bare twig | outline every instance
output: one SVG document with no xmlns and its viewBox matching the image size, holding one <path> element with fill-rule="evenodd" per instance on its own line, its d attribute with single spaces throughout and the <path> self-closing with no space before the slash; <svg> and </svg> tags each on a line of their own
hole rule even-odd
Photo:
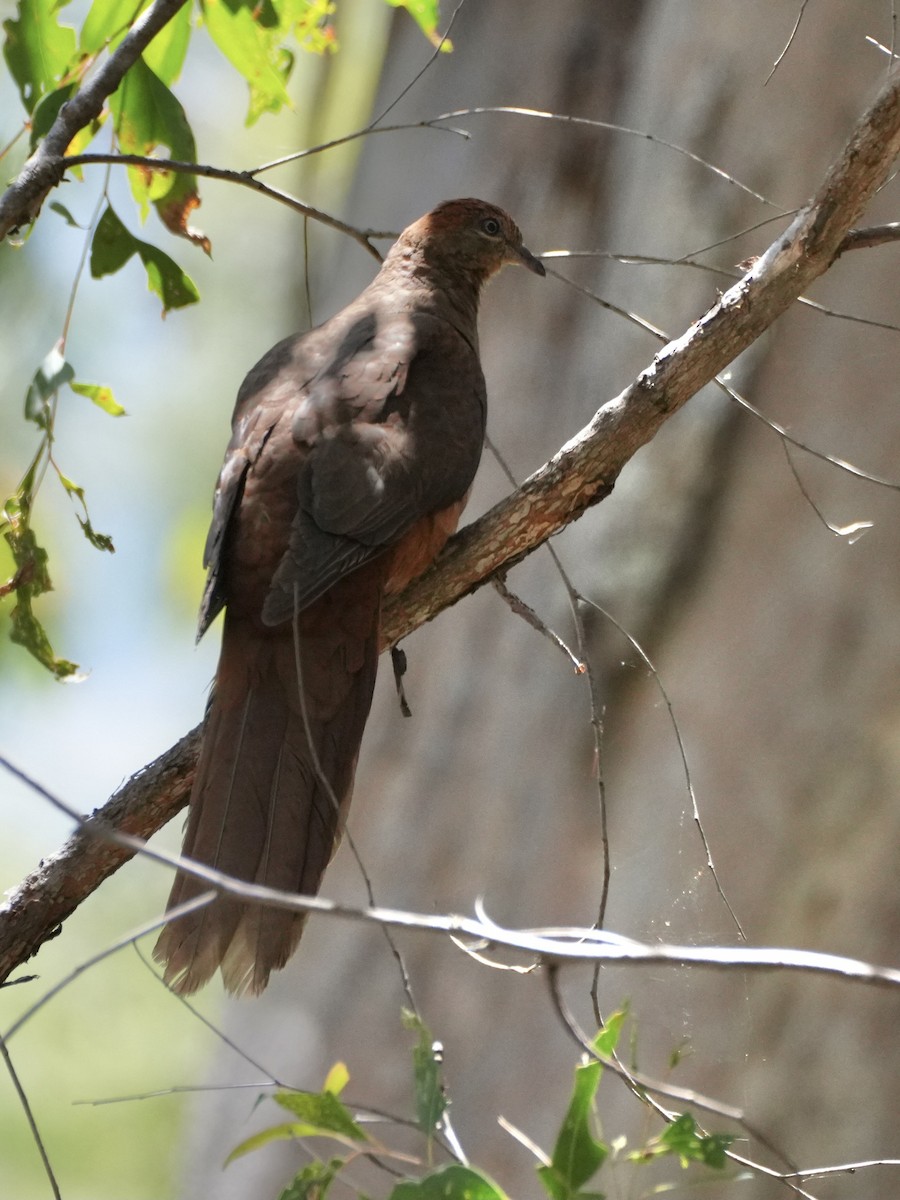
<svg viewBox="0 0 900 1200">
<path fill-rule="evenodd" d="M 864 520 L 854 522 L 845 526 L 837 526 L 828 520 L 814 500 L 799 474 L 787 441 L 782 442 L 786 459 L 794 479 L 803 497 L 822 524 L 831 532 L 837 536 L 846 539 L 848 545 L 853 545 L 873 526 L 873 522 Z"/>
<path fill-rule="evenodd" d="M 526 620 L 552 640 L 558 639 L 567 655 L 576 665 L 576 672 L 584 675 L 589 697 L 590 722 L 594 745 L 602 872 L 600 891 L 594 928 L 604 928 L 611 878 L 611 862 L 608 831 L 608 816 L 603 751 L 603 711 L 596 677 L 587 648 L 587 640 L 579 595 L 552 544 L 548 542 L 546 547 L 565 589 L 576 634 L 578 652 L 577 656 L 529 609 L 533 622 L 523 613 Z M 505 459 L 489 437 L 486 443 L 511 485 L 515 488 L 520 484 Z M 598 966 L 592 978 L 591 995 L 599 1025 Z"/>
<path fill-rule="evenodd" d="M 265 163 L 245 173 L 255 176 L 283 165 L 297 161 L 347 144 L 359 139 L 376 134 L 411 131 L 417 129 L 430 129 L 440 132 L 450 133 L 468 140 L 470 135 L 464 131 L 449 126 L 436 124 L 430 118 L 419 121 L 402 123 L 388 126 L 368 126 L 301 150 L 295 151 Z"/>
<path fill-rule="evenodd" d="M 613 625 L 630 644 L 642 660 L 653 678 L 665 706 L 674 734 L 682 766 L 685 784 L 692 807 L 692 814 L 706 858 L 706 864 L 720 898 L 732 920 L 740 939 L 746 942 L 746 934 L 721 884 L 701 818 L 685 745 L 670 697 L 654 664 L 638 641 L 611 613 L 596 602 L 579 593 L 578 602 L 594 609 Z"/>
<path fill-rule="evenodd" d="M 900 222 L 889 222 L 881 225 L 850 230 L 841 244 L 840 252 L 874 247 L 893 242 L 900 241 Z"/>
<path fill-rule="evenodd" d="M 781 208 L 777 204 L 716 165 L 687 149 L 649 132 L 605 121 L 522 107 L 505 105 L 501 106 L 475 106 L 451 111 L 431 119 L 435 122 L 455 120 L 471 116 L 493 114 L 518 116 L 604 130 L 636 137 L 671 150 L 708 170 L 753 198 L 772 208 Z"/>
<path fill-rule="evenodd" d="M 209 904 L 215 897 L 214 890 L 208 890 L 173 909 L 164 917 L 157 916 L 81 962 L 25 1011 L 2 1035 L 3 1040 L 8 1043 L 33 1016 L 47 1003 L 89 969 L 126 946 L 134 943 L 151 932 L 157 931 L 166 922 L 175 920 Z"/>
<path fill-rule="evenodd" d="M 528 604 L 508 588 L 504 578 L 501 574 L 492 580 L 493 587 L 514 613 L 521 618 L 532 628 L 543 636 L 562 652 L 577 674 L 584 674 L 587 668 L 583 659 L 574 653 L 560 636 L 542 620 Z"/>
<path fill-rule="evenodd" d="M 55 1200 L 62 1200 L 61 1193 L 41 1136 L 29 1101 L 12 1061 L 4 1038 L 0 1037 L 0 1056 L 3 1060 L 27 1122 L 49 1182 Z"/>
<path fill-rule="evenodd" d="M 135 939 L 132 943 L 139 959 L 148 972 L 197 1020 L 202 1024 L 218 1039 L 241 1058 L 265 1077 L 265 1082 L 256 1086 L 288 1087 L 273 1072 L 253 1058 L 221 1029 L 211 1021 L 185 996 L 177 992 L 164 982 L 161 973 L 143 953 Z M 167 922 L 172 919 L 171 912 L 166 914 L 164 920 Z M 195 1088 L 186 1090 L 201 1090 Z"/>
<path fill-rule="evenodd" d="M 884 1159 L 865 1160 L 840 1164 L 824 1167 L 798 1170 L 792 1174 L 805 1180 L 818 1178 L 838 1174 L 854 1174 L 861 1170 L 882 1166 L 900 1167 L 900 1158 L 882 1158 Z"/>
<path fill-rule="evenodd" d="M 785 45 L 779 54 L 774 63 L 769 74 L 764 82 L 764 86 L 768 84 L 786 55 L 797 33 L 809 0 L 802 0 L 795 22 Z"/>
<path fill-rule="evenodd" d="M 361 230 L 256 178 L 253 172 L 215 167 L 205 164 L 131 154 L 109 153 L 86 153 L 59 159 L 61 171 L 77 166 L 103 164 L 138 166 L 152 170 L 194 175 L 233 183 L 245 187 L 283 204 L 294 211 L 346 235 L 358 243 L 380 262 L 382 256 L 371 243 L 371 239 L 392 237 L 392 233 L 373 230 Z"/>
<path fill-rule="evenodd" d="M 596 928 L 560 927 L 511 931 L 494 923 L 480 906 L 478 919 L 454 915 L 429 915 L 378 907 L 359 907 L 332 901 L 320 896 L 304 896 L 242 881 L 191 860 L 153 848 L 139 839 L 117 831 L 104 822 L 85 821 L 84 830 L 97 837 L 196 878 L 248 904 L 266 905 L 298 913 L 317 913 L 336 918 L 440 935 L 462 936 L 535 955 L 546 963 L 572 963 L 613 962 L 625 965 L 680 967 L 694 965 L 711 969 L 753 971 L 790 970 L 824 975 L 877 987 L 900 988 L 900 970 L 871 964 L 857 959 L 813 951 L 764 947 L 703 947 L 645 943 Z M 0 757 L 0 766 L 75 821 L 80 819 L 76 811 L 4 758 Z M 0 931 L 0 949 L 5 939 Z"/>
<path fill-rule="evenodd" d="M 444 48 L 453 26 L 465 0 L 459 0 L 450 18 L 447 28 L 433 49 L 429 58 L 413 77 L 400 91 L 380 114 L 371 121 L 369 128 L 374 130 L 384 118 L 412 89 L 430 68 Z"/>
</svg>

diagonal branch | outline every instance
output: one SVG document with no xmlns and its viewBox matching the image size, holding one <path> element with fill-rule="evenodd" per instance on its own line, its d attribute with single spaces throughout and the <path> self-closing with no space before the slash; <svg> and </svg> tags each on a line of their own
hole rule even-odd
<svg viewBox="0 0 900 1200">
<path fill-rule="evenodd" d="M 589 424 L 511 495 L 452 539 L 437 565 L 384 607 L 383 644 L 390 645 L 521 559 L 610 493 L 621 470 L 637 449 L 649 442 L 664 422 L 761 335 L 838 257 L 845 239 L 900 152 L 900 69 L 895 69 L 860 121 L 814 197 L 738 283 L 678 339 L 669 343 L 627 389 L 600 408 Z M 17 965 L 27 960 L 74 909 L 134 852 L 106 844 L 80 829 L 67 844 L 15 890 L 0 913 L 0 981 Z M 199 728 L 128 782 L 94 817 L 106 825 L 147 837 L 183 807 L 189 794 L 199 739 Z"/>
<path fill-rule="evenodd" d="M 125 75 L 152 40 L 185 4 L 187 0 L 157 0 L 137 19 L 127 35 L 96 72 L 60 110 L 49 132 L 16 179 L 0 197 L 0 239 L 35 220 L 48 193 L 61 182 L 64 170 L 63 155 L 75 135 L 99 116 L 107 98 L 115 92 Z"/>
<path fill-rule="evenodd" d="M 384 642 L 391 644 L 485 582 L 499 569 L 511 567 L 609 493 L 626 462 L 655 435 L 662 424 L 745 350 L 830 266 L 844 249 L 844 239 L 900 153 L 900 70 L 895 69 L 830 169 L 816 195 L 748 271 L 701 319 L 662 349 L 632 384 L 598 411 L 593 419 L 517 490 L 455 537 L 438 563 L 387 606 L 384 616 Z"/>
</svg>

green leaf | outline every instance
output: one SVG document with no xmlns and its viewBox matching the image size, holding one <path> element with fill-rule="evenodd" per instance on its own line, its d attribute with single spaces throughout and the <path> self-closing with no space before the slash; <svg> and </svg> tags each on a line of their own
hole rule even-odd
<svg viewBox="0 0 900 1200">
<path fill-rule="evenodd" d="M 308 1127 L 308 1135 L 336 1135 L 351 1141 L 368 1141 L 365 1131 L 352 1119 L 348 1109 L 340 1102 L 335 1094 L 329 1091 L 318 1093 L 282 1090 L 274 1094 L 275 1101 L 283 1108 L 300 1118 Z"/>
<path fill-rule="evenodd" d="M 723 1168 L 726 1164 L 726 1152 L 734 1141 L 734 1136 L 729 1134 L 715 1134 L 705 1135 L 698 1132 L 694 1117 L 689 1113 L 684 1113 L 674 1120 L 659 1136 L 658 1143 L 665 1151 L 679 1157 L 682 1167 L 686 1167 L 692 1162 L 699 1162 L 717 1169 Z"/>
<path fill-rule="evenodd" d="M 335 11 L 336 5 L 329 0 L 273 0 L 273 5 L 279 16 L 279 24 L 282 30 L 291 33 L 303 50 L 320 55 L 336 52 L 338 44 L 334 28 L 327 19 Z"/>
<path fill-rule="evenodd" d="M 37 105 L 31 117 L 30 148 L 33 152 L 38 144 L 49 132 L 62 107 L 78 90 L 77 83 L 68 83 L 44 96 Z M 73 156 L 84 151 L 101 127 L 106 117 L 105 109 L 101 114 L 75 133 L 64 153 Z M 66 170 L 78 179 L 82 179 L 82 166 L 68 166 Z M 62 206 L 50 205 L 62 210 Z"/>
<path fill-rule="evenodd" d="M 344 1160 L 336 1157 L 327 1162 L 313 1161 L 299 1171 L 287 1188 L 280 1195 L 278 1200 L 325 1200 L 326 1196 L 331 1184 L 344 1165 Z"/>
<path fill-rule="evenodd" d="M 276 112 L 291 105 L 286 83 L 293 65 L 293 56 L 281 45 L 284 36 L 273 4 L 254 0 L 203 0 L 202 9 L 206 26 L 212 40 L 248 83 L 251 92 L 246 124 L 251 126 L 264 112 Z"/>
<path fill-rule="evenodd" d="M 57 475 L 63 487 L 68 494 L 78 500 L 84 515 L 76 514 L 77 519 L 86 538 L 96 549 L 113 553 L 115 549 L 111 536 L 97 532 L 93 527 L 90 519 L 83 488 L 68 477 L 56 466 Z"/>
<path fill-rule="evenodd" d="M 155 73 L 164 84 L 171 85 L 178 79 L 184 63 L 191 34 L 191 3 L 186 3 L 153 39 L 143 54 L 143 58 L 148 67 Z"/>
<path fill-rule="evenodd" d="M 89 518 L 78 515 L 77 518 L 85 537 L 95 549 L 111 553 L 115 553 L 115 547 L 111 536 L 95 530 Z"/>
<path fill-rule="evenodd" d="M 43 139 L 49 131 L 63 104 L 75 94 L 78 86 L 74 81 L 43 95 L 32 113 L 30 140 L 30 148 L 33 152 L 39 141 Z"/>
<path fill-rule="evenodd" d="M 98 407 L 110 415 L 118 417 L 126 414 L 126 410 L 115 401 L 112 391 L 109 387 L 72 381 L 69 385 L 73 391 L 88 398 Z"/>
<path fill-rule="evenodd" d="M 32 421 L 42 429 L 47 429 L 49 425 L 48 403 L 61 386 L 73 380 L 75 372 L 71 365 L 66 361 L 57 344 L 47 355 L 36 372 L 30 384 L 25 397 L 24 413 L 26 418 Z"/>
<path fill-rule="evenodd" d="M 433 46 L 440 45 L 443 52 L 450 52 L 453 48 L 449 39 L 445 39 L 442 44 L 437 28 L 439 17 L 439 0 L 386 0 L 392 6 L 405 8 L 415 20 Z"/>
<path fill-rule="evenodd" d="M 595 1099 L 603 1069 L 600 1061 L 590 1061 L 575 1068 L 574 1084 L 567 1111 L 558 1135 L 550 1165 L 538 1167 L 538 1174 L 545 1189 L 552 1200 L 571 1200 L 602 1165 L 609 1153 L 609 1147 L 593 1135 Z M 614 1052 L 626 1015 L 624 1011 L 618 1011 L 610 1016 L 592 1044 L 598 1053 L 606 1057 Z"/>
<path fill-rule="evenodd" d="M 416 1014 L 404 1009 L 402 1017 L 404 1027 L 418 1034 L 418 1039 L 413 1051 L 416 1109 L 419 1128 L 430 1137 L 433 1133 L 446 1109 L 447 1104 L 439 1057 L 430 1031 Z"/>
<path fill-rule="evenodd" d="M 32 601 L 39 596 L 53 589 L 49 574 L 47 552 L 38 544 L 35 534 L 28 524 L 30 512 L 30 482 L 26 479 L 16 494 L 8 500 L 2 513 L 3 535 L 10 548 L 16 569 L 12 578 L 0 587 L 0 595 L 16 594 L 16 604 L 10 615 L 11 626 L 10 637 L 13 642 L 22 646 L 59 680 L 76 675 L 78 668 L 77 664 L 56 656 L 44 628 L 33 612 Z"/>
<path fill-rule="evenodd" d="M 138 252 L 146 270 L 149 289 L 161 298 L 164 312 L 186 306 L 199 301 L 199 292 L 190 277 L 164 252 L 149 244 L 138 242 Z"/>
<path fill-rule="evenodd" d="M 66 207 L 57 201 L 54 201 L 49 204 L 49 208 L 63 217 L 63 218 L 69 226 L 79 229 L 85 228 L 77 222 Z"/>
<path fill-rule="evenodd" d="M 93 0 L 80 32 L 79 43 L 81 51 L 87 55 L 95 54 L 127 30 L 139 11 L 146 4 L 136 5 L 135 0 Z"/>
<path fill-rule="evenodd" d="M 506 1194 L 488 1177 L 476 1169 L 455 1164 L 451 1164 L 429 1173 L 417 1181 L 405 1181 L 397 1185 L 390 1194 L 389 1200 L 507 1200 Z"/>
<path fill-rule="evenodd" d="M 538 1167 L 538 1174 L 548 1194 L 556 1200 L 572 1197 L 594 1175 L 608 1155 L 608 1147 L 594 1137 L 591 1127 L 596 1093 L 603 1067 L 598 1061 L 576 1067 L 574 1086 L 565 1118 L 559 1132 L 550 1165 Z"/>
<path fill-rule="evenodd" d="M 3 27 L 7 35 L 3 53 L 11 74 L 17 85 L 26 111 L 32 113 L 41 97 L 54 90 L 76 61 L 76 40 L 74 28 L 58 24 L 57 13 L 67 0 L 20 0 L 17 19 L 4 20 Z"/>
<path fill-rule="evenodd" d="M 193 282 L 169 256 L 157 248 L 134 237 L 126 228 L 109 205 L 98 222 L 92 241 L 90 263 L 92 276 L 98 278 L 116 272 L 137 253 L 146 269 L 149 289 L 161 298 L 164 312 L 196 302 L 200 295 Z"/>
<path fill-rule="evenodd" d="M 278 1125 L 262 1131 L 239 1144 L 228 1156 L 226 1165 L 247 1153 L 276 1140 L 291 1140 L 314 1136 L 326 1136 L 350 1146 L 369 1140 L 367 1135 L 352 1118 L 349 1111 L 338 1099 L 333 1087 L 342 1088 L 349 1077 L 343 1064 L 338 1064 L 329 1072 L 324 1090 L 320 1093 L 305 1092 L 281 1089 L 273 1097 L 280 1106 L 300 1118 L 300 1121 Z"/>
<path fill-rule="evenodd" d="M 75 496 L 84 502 L 84 489 L 62 473 L 58 472 L 59 479 L 67 493 Z"/>
<path fill-rule="evenodd" d="M 116 551 L 110 535 L 100 533 L 94 529 L 90 520 L 83 488 L 65 475 L 57 467 L 57 475 L 66 492 L 80 502 L 84 515 L 76 514 L 77 519 L 86 538 L 97 549 L 112 553 Z"/>
<path fill-rule="evenodd" d="M 161 146 L 166 147 L 170 157 L 178 161 L 192 163 L 196 161 L 195 141 L 183 108 L 172 92 L 143 60 L 139 58 L 111 99 L 120 149 L 124 152 L 148 157 Z M 189 215 L 200 204 L 195 175 L 189 173 L 158 170 L 151 167 L 130 166 L 128 172 L 131 189 L 144 218 L 151 201 L 168 230 L 197 244 L 207 253 L 211 252 L 209 240 L 200 232 L 188 226 Z"/>
<path fill-rule="evenodd" d="M 94 232 L 91 245 L 90 266 L 92 277 L 97 278 L 114 273 L 121 269 L 137 251 L 138 242 L 122 223 L 109 205 L 102 215 Z"/>
<path fill-rule="evenodd" d="M 350 1076 L 346 1066 L 343 1062 L 337 1062 L 331 1068 L 328 1073 L 324 1082 L 322 1091 L 338 1096 L 344 1089 L 349 1081 Z"/>
<path fill-rule="evenodd" d="M 294 1140 L 305 1136 L 304 1131 L 307 1127 L 296 1123 L 289 1123 L 271 1127 L 243 1141 L 231 1151 L 225 1161 L 225 1166 L 229 1165 L 237 1159 L 274 1141 L 287 1140 Z"/>
<path fill-rule="evenodd" d="M 617 1046 L 627 1014 L 627 1007 L 612 1013 L 606 1020 L 603 1027 L 594 1038 L 593 1045 L 597 1052 L 607 1058 L 613 1054 Z"/>
</svg>

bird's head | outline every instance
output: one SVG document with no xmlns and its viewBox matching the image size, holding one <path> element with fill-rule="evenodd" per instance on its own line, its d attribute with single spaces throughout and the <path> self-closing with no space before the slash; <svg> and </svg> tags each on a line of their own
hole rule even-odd
<svg viewBox="0 0 900 1200">
<path fill-rule="evenodd" d="M 543 264 L 524 246 L 520 230 L 508 214 L 492 204 L 476 199 L 458 199 L 445 201 L 405 230 L 397 244 L 397 250 L 419 253 L 430 267 L 469 274 L 480 285 L 507 264 L 519 264 L 541 277 L 546 274 Z"/>
</svg>

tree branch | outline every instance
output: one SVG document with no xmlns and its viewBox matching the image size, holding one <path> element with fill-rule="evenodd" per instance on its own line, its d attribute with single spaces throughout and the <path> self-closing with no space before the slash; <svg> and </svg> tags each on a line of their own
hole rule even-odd
<svg viewBox="0 0 900 1200">
<path fill-rule="evenodd" d="M 122 153 L 85 153 L 64 157 L 58 164 L 61 172 L 73 167 L 85 165 L 103 164 L 141 167 L 151 171 L 167 171 L 179 174 L 187 174 L 229 182 L 246 187 L 281 203 L 298 213 L 346 235 L 359 244 L 380 263 L 382 256 L 371 243 L 372 238 L 395 238 L 396 234 L 371 229 L 361 230 L 322 210 L 316 208 L 277 188 L 271 186 L 256 178 L 256 171 L 250 171 L 221 168 L 206 164 Z"/>
<path fill-rule="evenodd" d="M 63 156 L 74 136 L 100 115 L 106 99 L 115 92 L 123 78 L 155 36 L 176 14 L 187 0 L 157 0 L 137 19 L 127 35 L 96 72 L 60 110 L 50 130 L 17 178 L 0 198 L 0 239 L 36 219 L 48 193 L 61 182 L 64 174 Z"/>
<path fill-rule="evenodd" d="M 900 149 L 900 70 L 895 69 L 858 125 L 816 194 L 741 280 L 679 338 L 668 344 L 626 390 L 603 406 L 588 424 L 515 492 L 453 538 L 438 562 L 422 577 L 386 604 L 383 616 L 383 645 L 391 645 L 504 569 L 508 569 L 609 493 L 628 459 L 652 438 L 664 421 L 759 337 L 817 277 L 827 271 L 844 247 L 844 239 L 887 174 Z M 104 844 L 90 834 L 88 824 L 16 890 L 0 913 L 0 980 L 58 931 L 58 925 L 132 852 Z M 124 786 L 91 820 L 146 837 L 160 827 L 188 800 L 200 731 L 195 730 Z"/>
<path fill-rule="evenodd" d="M 391 644 L 485 582 L 498 570 L 511 567 L 609 493 L 627 460 L 656 434 L 662 423 L 746 349 L 829 267 L 843 250 L 845 238 L 900 152 L 900 72 L 895 69 L 828 173 L 816 195 L 750 269 L 706 314 L 679 338 L 669 343 L 627 389 L 603 406 L 580 432 L 516 491 L 454 538 L 436 565 L 386 606 L 383 621 L 384 643 Z"/>
</svg>

